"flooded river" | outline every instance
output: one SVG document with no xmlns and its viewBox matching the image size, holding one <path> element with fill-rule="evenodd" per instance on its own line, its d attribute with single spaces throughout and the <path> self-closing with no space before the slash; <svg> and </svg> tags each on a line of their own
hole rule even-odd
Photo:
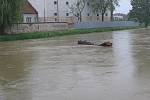
<svg viewBox="0 0 150 100">
<path fill-rule="evenodd" d="M 104 33 L 98 33 L 79 35 L 59 37 L 50 39 L 26 40 L 24 41 L 0 42 L 0 100 L 149 100 L 150 98 L 150 30 L 140 29 L 142 30 L 133 30 L 119 31 Z M 108 40 L 113 42 L 113 47 L 109 48 L 93 46 L 85 46 L 77 45 L 77 40 L 87 40 L 98 44 Z"/>
</svg>

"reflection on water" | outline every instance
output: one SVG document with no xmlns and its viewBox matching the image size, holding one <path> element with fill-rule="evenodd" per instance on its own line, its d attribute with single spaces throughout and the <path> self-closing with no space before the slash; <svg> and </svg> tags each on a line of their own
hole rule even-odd
<svg viewBox="0 0 150 100">
<path fill-rule="evenodd" d="M 28 52 L 23 52 L 24 48 L 23 49 L 19 43 L 12 42 L 14 43 L 8 42 L 10 43 L 5 42 L 7 43 L 1 43 L 0 54 L 0 92 L 0 100 L 16 100 L 16 96 L 18 100 L 29 98 L 30 99 L 30 95 L 28 87 L 21 89 L 22 88 L 17 86 L 20 85 L 22 85 L 26 79 L 26 74 L 27 76 L 28 72 L 26 72 L 26 67 L 27 69 L 30 65 L 30 59 L 32 58 L 32 54 L 31 56 L 28 56 L 32 53 Z"/>
<path fill-rule="evenodd" d="M 116 100 L 149 100 L 150 96 L 150 61 L 150 33 L 149 35 L 150 30 L 146 30 L 142 29 L 143 30 L 118 31 L 114 32 L 102 33 L 97 33 L 80 35 L 61 37 L 51 39 L 29 40 L 25 41 L 7 42 L 1 42 L 0 45 L 0 100 L 85 100 L 112 100 L 112 98 Z M 98 43 L 109 40 L 113 42 L 113 48 L 108 48 L 93 46 L 81 46 L 76 44 L 76 41 L 81 39 L 86 40 L 100 44 Z"/>
<path fill-rule="evenodd" d="M 135 63 L 134 59 L 135 60 L 133 57 L 133 53 L 132 38 L 132 34 L 131 34 L 128 32 L 122 32 L 122 34 L 120 34 L 119 32 L 115 34 L 113 34 L 114 50 L 114 54 L 116 58 L 116 62 L 119 67 L 120 70 L 118 71 L 122 74 L 124 74 L 123 76 L 127 77 L 127 76 L 131 77 L 130 75 L 134 74 L 134 71 L 136 71 Z"/>
</svg>

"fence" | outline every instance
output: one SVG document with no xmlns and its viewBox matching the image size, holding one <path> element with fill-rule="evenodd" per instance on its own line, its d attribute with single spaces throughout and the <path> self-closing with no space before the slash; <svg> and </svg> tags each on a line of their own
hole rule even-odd
<svg viewBox="0 0 150 100">
<path fill-rule="evenodd" d="M 137 26 L 140 24 L 132 21 L 116 21 L 112 22 L 108 21 L 102 22 L 98 21 L 96 22 L 79 22 L 74 24 L 73 27 L 74 28 L 78 29 L 89 28 L 95 28 L 110 27 L 122 27 L 133 26 Z"/>
<path fill-rule="evenodd" d="M 100 22 L 80 22 L 72 24 L 70 24 L 66 22 L 48 22 L 32 23 L 25 23 L 15 24 L 11 27 L 6 30 L 6 33 L 13 34 L 20 33 L 35 32 L 53 31 L 59 30 L 63 30 L 71 28 L 79 29 L 88 28 L 94 28 L 109 27 L 120 27 L 133 26 L 137 26 L 140 24 L 135 22 L 129 21 L 121 21 L 109 22 L 111 21 L 102 22 L 98 21 Z"/>
</svg>

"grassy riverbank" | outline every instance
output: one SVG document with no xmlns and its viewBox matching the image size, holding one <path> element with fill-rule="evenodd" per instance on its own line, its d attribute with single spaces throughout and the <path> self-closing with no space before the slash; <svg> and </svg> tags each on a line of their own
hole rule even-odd
<svg viewBox="0 0 150 100">
<path fill-rule="evenodd" d="M 113 31 L 122 30 L 135 29 L 142 28 L 140 27 L 117 27 L 113 28 L 109 27 L 111 28 L 103 28 L 87 29 L 70 29 L 62 31 L 45 32 L 40 32 L 24 33 L 20 34 L 8 35 L 0 35 L 0 41 L 9 41 L 20 40 L 31 39 L 46 38 L 54 37 L 58 36 L 71 35 L 80 34 L 84 34 L 96 32 L 104 32 Z"/>
</svg>

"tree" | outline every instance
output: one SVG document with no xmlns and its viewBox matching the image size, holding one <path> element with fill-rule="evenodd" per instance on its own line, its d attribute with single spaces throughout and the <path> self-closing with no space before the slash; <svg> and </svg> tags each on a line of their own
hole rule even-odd
<svg viewBox="0 0 150 100">
<path fill-rule="evenodd" d="M 94 13 L 101 13 L 102 15 L 102 21 L 104 21 L 104 16 L 109 7 L 110 3 L 110 1 L 108 0 L 89 0 L 89 1 L 91 5 L 92 10 L 93 8 Z"/>
<path fill-rule="evenodd" d="M 22 6 L 25 0 L 0 0 L 0 34 L 4 34 L 6 28 L 12 25 L 12 23 L 16 23 L 21 20 L 21 12 Z"/>
<path fill-rule="evenodd" d="M 139 22 L 146 24 L 145 25 L 146 28 L 150 22 L 150 0 L 133 0 L 131 1 L 132 9 L 129 14 L 129 17 L 132 18 L 136 18 L 140 21 Z"/>
<path fill-rule="evenodd" d="M 86 2 L 84 1 L 86 0 L 76 0 L 78 1 L 72 4 L 73 5 L 68 6 L 70 10 L 70 14 L 71 12 L 74 16 L 78 17 L 78 19 L 81 23 L 82 19 L 82 13 L 85 7 Z"/>
<path fill-rule="evenodd" d="M 119 6 L 119 0 L 109 0 L 109 5 L 111 16 L 111 21 L 113 21 L 113 14 L 116 6 Z"/>
</svg>

